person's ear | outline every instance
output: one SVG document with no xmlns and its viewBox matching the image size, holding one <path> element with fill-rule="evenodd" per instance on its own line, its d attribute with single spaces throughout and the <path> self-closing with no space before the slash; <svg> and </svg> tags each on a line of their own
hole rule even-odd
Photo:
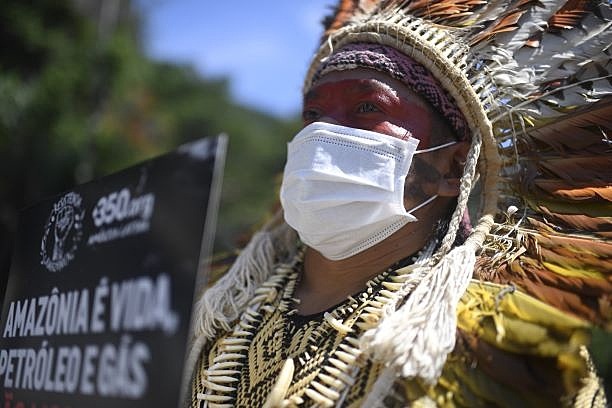
<svg viewBox="0 0 612 408">
<path fill-rule="evenodd" d="M 462 141 L 450 147 L 453 149 L 451 160 L 452 162 L 450 171 L 441 179 L 438 185 L 438 189 L 437 194 L 442 197 L 455 197 L 459 195 L 461 178 L 462 176 L 467 154 L 470 148 L 470 143 L 466 141 Z"/>
</svg>

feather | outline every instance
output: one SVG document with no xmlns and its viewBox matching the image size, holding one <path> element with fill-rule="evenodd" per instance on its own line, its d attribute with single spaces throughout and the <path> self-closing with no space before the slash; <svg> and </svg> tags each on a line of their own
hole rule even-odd
<svg viewBox="0 0 612 408">
<path fill-rule="evenodd" d="M 472 38 L 472 44 L 477 44 L 484 41 L 489 39 L 496 35 L 501 33 L 515 31 L 518 27 L 518 22 L 520 18 L 525 11 L 520 9 L 518 9 L 509 12 L 502 16 L 493 24 L 488 27 Z"/>
<path fill-rule="evenodd" d="M 354 19 L 367 14 L 369 12 L 380 2 L 376 0 L 341 0 L 330 15 L 324 18 L 323 25 L 325 30 L 324 32 L 323 39 L 328 36 L 331 32 L 336 31 L 350 22 Z"/>
<path fill-rule="evenodd" d="M 608 131 L 612 129 L 612 99 L 611 99 L 589 107 L 588 109 L 578 110 L 566 115 L 562 120 L 551 122 L 542 126 L 530 129 L 528 133 L 528 139 L 540 142 L 548 145 L 560 152 L 565 152 L 570 149 L 582 151 L 590 146 L 594 145 L 599 152 L 602 153 L 611 146 L 602 139 L 602 131 Z"/>
<path fill-rule="evenodd" d="M 466 24 L 467 25 L 476 25 L 481 28 L 491 22 L 496 20 L 515 4 L 517 3 L 512 0 L 492 0 L 485 2 L 480 8 L 472 10 L 472 14 Z"/>
<path fill-rule="evenodd" d="M 536 33 L 542 31 L 547 27 L 549 19 L 558 11 L 562 4 L 556 0 L 543 0 L 526 4 L 525 10 L 520 14 L 520 19 L 515 22 L 517 28 L 501 35 L 496 36 L 495 41 L 497 45 L 506 49 L 513 51 L 521 48 L 525 45 L 526 41 Z"/>
<path fill-rule="evenodd" d="M 551 250 L 544 248 L 539 248 L 539 254 L 544 265 L 548 265 L 551 270 L 559 272 L 562 268 L 563 272 L 561 274 L 565 276 L 590 278 L 597 280 L 605 281 L 605 274 L 607 274 L 612 265 L 610 260 L 599 260 L 597 266 L 599 270 L 586 264 L 585 259 L 574 258 L 558 250 Z M 608 289 L 612 289 L 611 282 L 608 282 Z M 561 269 L 551 268 L 551 265 L 555 265 Z M 608 276 L 607 280 L 612 279 L 612 276 Z"/>
<path fill-rule="evenodd" d="M 588 0 L 569 0 L 549 19 L 548 24 L 550 30 L 555 30 L 570 29 L 576 26 L 585 14 L 587 10 Z"/>
<path fill-rule="evenodd" d="M 557 212 L 551 212 L 545 206 L 540 206 L 539 210 L 547 217 L 549 221 L 557 224 L 562 227 L 580 231 L 591 232 L 604 237 L 612 237 L 612 217 L 594 217 L 582 214 L 564 214 Z"/>
<path fill-rule="evenodd" d="M 590 239 L 587 237 L 562 235 L 555 233 L 547 233 L 545 234 L 534 234 L 533 236 L 539 245 L 549 248 L 561 247 L 570 249 L 574 254 L 587 253 L 605 259 L 612 258 L 612 243 L 606 241 Z M 537 228 L 538 224 L 534 223 L 534 224 Z"/>
<path fill-rule="evenodd" d="M 515 190 L 522 194 L 531 209 L 541 214 L 541 223 L 552 226 L 553 230 L 563 229 L 588 232 L 601 236 L 608 236 L 612 231 L 612 148 L 604 137 L 612 128 L 612 100 L 605 100 L 588 108 L 577 109 L 560 120 L 552 122 L 530 129 L 518 147 L 521 152 L 521 161 L 524 171 L 521 173 Z M 530 220 L 536 220 L 535 214 Z"/>
<path fill-rule="evenodd" d="M 599 299 L 609 296 L 612 286 L 611 280 L 581 276 L 564 276 L 554 272 L 542 263 L 526 254 L 511 262 L 492 266 L 488 257 L 481 257 L 477 262 L 475 270 L 475 277 L 487 281 L 503 285 L 514 285 L 520 288 L 530 295 L 551 306 L 580 318 L 586 319 L 598 324 L 606 322 L 610 317 L 605 310 L 593 306 Z"/>
<path fill-rule="evenodd" d="M 610 21 L 599 17 L 591 13 L 587 14 L 581 13 L 581 21 L 576 21 L 574 29 L 561 30 L 548 28 L 538 33 L 537 47 L 533 47 L 533 40 L 529 46 L 519 48 L 514 55 L 518 65 L 523 66 L 534 66 L 540 74 L 541 78 L 549 80 L 553 78 L 566 78 L 574 73 L 586 61 L 609 47 L 612 36 L 610 29 Z M 610 6 L 602 4 L 599 9 L 602 13 L 606 7 L 609 11 Z"/>
<path fill-rule="evenodd" d="M 472 334 L 461 332 L 459 344 L 463 344 L 475 359 L 474 365 L 487 374 L 490 378 L 499 383 L 514 386 L 519 392 L 543 392 L 551 398 L 561 393 L 563 389 L 563 384 L 559 377 L 554 374 L 556 363 L 551 359 L 529 359 L 523 356 L 501 350 L 483 341 Z M 503 371 L 498 369 L 504 367 Z"/>
<path fill-rule="evenodd" d="M 336 45 L 349 34 L 359 34 L 360 22 L 370 23 L 367 28 L 389 44 L 407 45 L 403 51 L 427 62 L 428 53 L 442 53 L 451 44 L 470 46 L 467 58 L 454 65 L 432 58 L 436 65 L 453 74 L 459 66 L 492 126 L 501 160 L 501 176 L 494 192 L 486 187 L 474 196 L 496 197 L 498 209 L 494 226 L 488 234 L 473 273 L 477 281 L 470 285 L 458 308 L 458 321 L 466 346 L 477 357 L 478 368 L 469 370 L 462 364 L 447 366 L 445 373 L 464 393 L 464 402 L 494 401 L 494 395 L 513 387 L 526 394 L 538 394 L 538 382 L 529 375 L 537 371 L 542 379 L 549 375 L 562 380 L 551 385 L 556 392 L 574 392 L 584 372 L 584 363 L 578 355 L 576 345 L 589 343 L 584 331 L 595 325 L 612 328 L 612 105 L 612 4 L 607 0 L 406 0 L 354 1 L 341 0 L 327 26 L 329 36 L 342 27 L 342 31 L 328 41 Z M 462 98 L 464 89 L 454 89 L 443 71 L 436 76 L 455 98 Z M 543 366 L 524 367 L 524 356 L 537 357 Z M 519 380 L 498 369 L 500 364 L 522 373 Z M 487 178 L 487 164 L 498 159 L 485 153 L 481 171 Z M 461 105 L 462 112 L 469 117 L 471 110 Z M 512 294 L 508 285 L 520 289 Z M 397 31 L 388 29 L 390 21 Z"/>
<path fill-rule="evenodd" d="M 535 226 L 536 224 L 540 230 L 547 230 L 551 232 L 580 233 L 590 234 L 596 238 L 612 238 L 612 233 L 610 232 L 605 220 L 594 220 L 589 217 L 583 216 L 569 216 L 561 217 L 557 214 L 547 214 L 546 218 L 542 217 L 538 219 L 534 217 L 529 217 L 529 221 Z"/>
<path fill-rule="evenodd" d="M 442 23 L 451 25 L 456 24 L 456 21 L 460 21 L 471 15 L 473 10 L 487 2 L 482 0 L 447 0 L 441 1 L 422 0 L 410 2 L 405 10 L 416 16 L 429 19 L 437 23 Z"/>
<path fill-rule="evenodd" d="M 545 174 L 549 174 L 564 179 L 576 181 L 584 181 L 593 180 L 606 182 L 612 179 L 612 156 L 608 157 L 585 155 L 586 156 L 556 157 L 550 157 L 545 160 L 542 160 L 538 163 Z"/>
<path fill-rule="evenodd" d="M 608 185 L 602 181 L 583 182 L 567 181 L 561 181 L 556 179 L 548 180 L 540 179 L 534 181 L 535 185 L 551 195 L 555 198 L 563 199 L 571 201 L 576 200 L 581 201 L 588 200 L 601 199 L 612 202 L 612 186 Z"/>
</svg>

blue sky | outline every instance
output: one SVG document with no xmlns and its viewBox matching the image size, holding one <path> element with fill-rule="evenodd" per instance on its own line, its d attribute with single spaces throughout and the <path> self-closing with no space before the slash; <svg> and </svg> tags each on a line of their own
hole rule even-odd
<svg viewBox="0 0 612 408">
<path fill-rule="evenodd" d="M 145 48 L 152 58 L 191 64 L 205 77 L 230 77 L 232 94 L 237 102 L 280 116 L 286 116 L 299 113 L 301 100 L 301 83 L 322 31 L 321 21 L 337 0 L 279 0 L 257 1 L 241 0 L 233 2 L 197 0 L 141 0 L 145 21 Z"/>
</svg>

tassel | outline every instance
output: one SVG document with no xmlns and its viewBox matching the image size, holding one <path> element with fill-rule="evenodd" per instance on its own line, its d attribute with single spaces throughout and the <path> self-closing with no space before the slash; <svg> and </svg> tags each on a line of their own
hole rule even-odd
<svg viewBox="0 0 612 408">
<path fill-rule="evenodd" d="M 180 395 L 181 401 L 186 401 L 189 385 L 201 351 L 210 339 L 214 338 L 217 329 L 222 328 L 229 331 L 231 322 L 235 321 L 246 307 L 248 301 L 255 296 L 255 292 L 270 275 L 279 259 L 290 259 L 294 256 L 296 249 L 295 243 L 297 238 L 296 233 L 286 224 L 282 222 L 277 226 L 278 221 L 282 219 L 282 212 L 278 212 L 262 230 L 255 234 L 248 245 L 241 253 L 229 271 L 213 286 L 206 290 L 194 307 L 193 318 L 193 335 L 189 342 Z"/>
<path fill-rule="evenodd" d="M 431 384 L 435 383 L 440 375 L 448 354 L 453 350 L 455 344 L 456 328 L 456 311 L 457 305 L 471 278 L 475 262 L 475 251 L 473 245 L 463 245 L 453 249 L 432 267 L 424 266 L 417 267 L 412 273 L 414 279 L 407 280 L 406 285 L 414 287 L 403 305 L 397 311 L 386 309 L 380 325 L 365 332 L 361 340 L 361 348 L 375 360 L 389 362 L 402 377 L 407 378 L 418 377 Z"/>
<path fill-rule="evenodd" d="M 263 282 L 272 268 L 271 264 L 273 251 L 272 242 L 268 232 L 258 232 L 252 239 L 248 246 L 243 250 L 229 271 L 211 288 L 206 291 L 196 306 L 196 335 L 201 334 L 209 338 L 213 337 L 217 328 L 230 329 L 229 324 L 239 316 L 239 312 L 254 293 L 255 289 Z"/>
<path fill-rule="evenodd" d="M 247 246 L 240 254 L 228 272 L 212 287 L 205 291 L 195 307 L 195 337 L 203 336 L 209 339 L 213 338 L 217 329 L 230 330 L 230 323 L 237 319 L 250 299 L 254 297 L 256 289 L 269 277 L 274 268 L 275 262 L 287 252 L 291 252 L 295 242 L 295 233 L 284 223 L 272 231 L 265 228 L 255 234 Z"/>
</svg>

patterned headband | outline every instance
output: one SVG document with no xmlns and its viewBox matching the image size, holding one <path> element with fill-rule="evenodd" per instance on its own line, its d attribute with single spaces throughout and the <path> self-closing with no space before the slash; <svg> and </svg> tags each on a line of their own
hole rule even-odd
<svg viewBox="0 0 612 408">
<path fill-rule="evenodd" d="M 460 141 L 469 139 L 469 127 L 465 118 L 450 95 L 442 88 L 440 84 L 425 67 L 399 51 L 389 46 L 379 44 L 361 43 L 353 43 L 345 46 L 336 51 L 320 65 L 313 77 L 312 83 L 316 83 L 321 77 L 330 72 L 361 68 L 373 69 L 386 74 L 408 86 L 413 91 L 425 99 L 438 112 L 447 120 Z"/>
</svg>

